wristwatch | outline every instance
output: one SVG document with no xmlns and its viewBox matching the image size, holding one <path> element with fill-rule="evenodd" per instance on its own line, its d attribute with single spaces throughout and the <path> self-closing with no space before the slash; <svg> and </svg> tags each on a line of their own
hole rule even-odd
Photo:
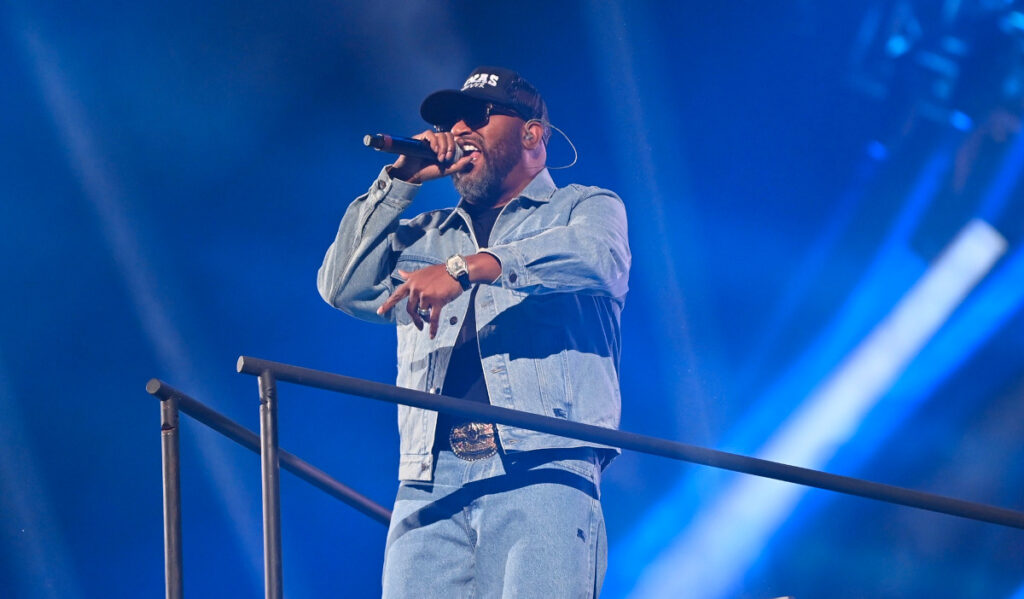
<svg viewBox="0 0 1024 599">
<path fill-rule="evenodd" d="M 461 286 L 464 291 L 468 290 L 471 286 L 469 276 L 468 265 L 465 259 L 462 255 L 456 254 L 447 259 L 445 265 L 448 274 L 454 278 Z"/>
</svg>

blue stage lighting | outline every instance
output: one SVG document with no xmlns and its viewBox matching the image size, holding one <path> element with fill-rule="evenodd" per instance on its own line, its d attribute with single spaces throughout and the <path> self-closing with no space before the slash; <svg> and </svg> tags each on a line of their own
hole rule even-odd
<svg viewBox="0 0 1024 599">
<path fill-rule="evenodd" d="M 877 400 L 887 392 L 913 358 L 917 355 L 1006 250 L 1006 240 L 988 224 L 977 219 L 968 224 L 896 306 L 813 392 L 758 452 L 760 458 L 820 469 L 855 433 L 858 425 Z M 729 597 L 747 569 L 753 564 L 770 538 L 787 517 L 807 489 L 761 478 L 739 477 L 646 569 L 631 596 L 640 597 L 679 597 L 688 589 L 700 588 L 702 598 Z"/>
<path fill-rule="evenodd" d="M 953 111 L 950 115 L 950 124 L 959 131 L 969 131 L 973 126 L 973 121 L 969 116 L 962 112 L 958 111 Z"/>
</svg>

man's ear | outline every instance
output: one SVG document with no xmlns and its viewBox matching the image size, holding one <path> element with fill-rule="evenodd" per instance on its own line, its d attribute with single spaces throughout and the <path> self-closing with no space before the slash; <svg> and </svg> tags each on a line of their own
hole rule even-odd
<svg viewBox="0 0 1024 599">
<path fill-rule="evenodd" d="M 531 150 L 535 148 L 542 142 L 544 133 L 544 125 L 540 120 L 532 119 L 526 123 L 524 127 L 522 140 L 525 148 Z"/>
</svg>

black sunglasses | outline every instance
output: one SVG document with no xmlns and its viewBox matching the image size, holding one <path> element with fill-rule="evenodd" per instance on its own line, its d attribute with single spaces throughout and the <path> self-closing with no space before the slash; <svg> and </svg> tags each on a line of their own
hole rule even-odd
<svg viewBox="0 0 1024 599">
<path fill-rule="evenodd" d="M 435 130 L 439 132 L 447 132 L 451 130 L 454 125 L 460 121 L 464 121 L 470 129 L 478 129 L 488 124 L 490 116 L 495 114 L 518 117 L 526 121 L 524 117 L 512 108 L 491 103 L 467 104 L 461 111 L 457 113 L 451 122 L 446 122 L 435 125 Z"/>
</svg>

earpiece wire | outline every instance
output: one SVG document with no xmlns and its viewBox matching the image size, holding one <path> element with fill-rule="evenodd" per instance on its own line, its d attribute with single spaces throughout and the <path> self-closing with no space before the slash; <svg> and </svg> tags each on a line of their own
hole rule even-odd
<svg viewBox="0 0 1024 599">
<path fill-rule="evenodd" d="M 531 119 L 526 123 L 536 122 L 555 130 L 566 140 L 573 152 L 574 156 L 572 160 L 569 164 L 561 166 L 548 166 L 548 170 L 558 170 L 567 169 L 575 165 L 578 161 L 579 157 L 579 153 L 575 145 L 566 133 L 556 126 L 549 122 L 546 122 L 539 119 Z M 546 141 L 544 145 L 548 145 Z"/>
</svg>

